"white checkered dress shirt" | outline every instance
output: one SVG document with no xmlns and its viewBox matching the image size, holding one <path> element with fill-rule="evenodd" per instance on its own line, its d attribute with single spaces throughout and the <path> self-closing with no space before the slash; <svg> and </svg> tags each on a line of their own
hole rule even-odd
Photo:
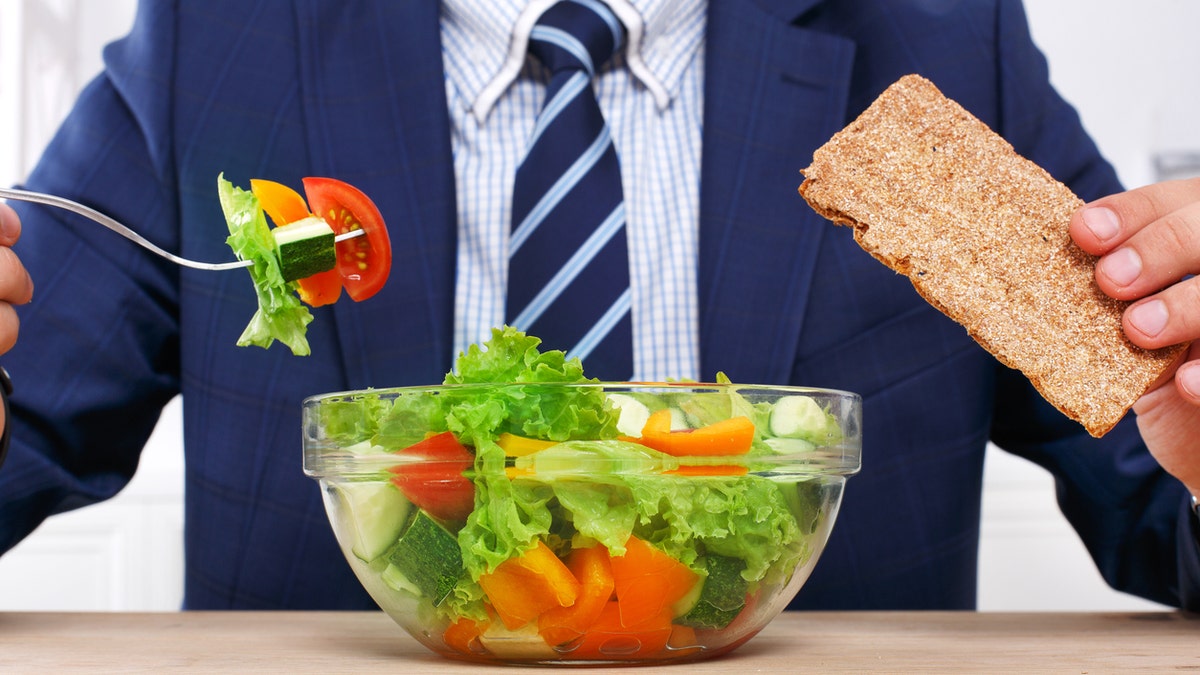
<svg viewBox="0 0 1200 675">
<path fill-rule="evenodd" d="M 634 380 L 699 379 L 697 274 L 703 85 L 703 43 L 706 2 L 660 0 L 609 0 L 608 4 L 627 26 L 628 51 L 596 75 L 597 98 L 612 132 L 622 169 L 631 263 Z M 458 234 L 454 354 L 490 336 L 490 328 L 503 324 L 513 179 L 542 103 L 548 72 L 524 53 L 532 23 L 553 0 L 443 0 L 441 28 L 456 177 Z"/>
</svg>

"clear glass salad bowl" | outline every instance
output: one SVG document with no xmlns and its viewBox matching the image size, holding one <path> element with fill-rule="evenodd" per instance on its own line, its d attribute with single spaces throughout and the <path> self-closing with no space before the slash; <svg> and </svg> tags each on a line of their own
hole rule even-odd
<svg viewBox="0 0 1200 675">
<path fill-rule="evenodd" d="M 320 481 L 330 521 L 350 566 L 379 606 L 418 641 L 445 657 L 492 664 L 651 664 L 706 658 L 728 652 L 750 639 L 783 609 L 810 575 L 833 527 L 847 478 L 860 468 L 861 400 L 856 394 L 832 390 L 723 384 L 449 384 L 445 385 L 332 393 L 304 401 L 304 472 Z"/>
</svg>

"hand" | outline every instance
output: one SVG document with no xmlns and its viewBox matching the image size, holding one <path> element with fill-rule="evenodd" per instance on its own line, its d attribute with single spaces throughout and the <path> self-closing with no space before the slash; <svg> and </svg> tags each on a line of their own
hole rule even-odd
<svg viewBox="0 0 1200 675">
<path fill-rule="evenodd" d="M 6 204 L 0 202 L 0 355 L 14 347 L 18 332 L 18 319 L 14 306 L 28 302 L 32 299 L 33 284 L 31 279 L 21 262 L 11 247 L 15 245 L 20 235 L 21 223 L 15 211 Z"/>
<path fill-rule="evenodd" d="M 13 305 L 28 303 L 32 299 L 33 285 L 32 280 L 12 248 L 20 235 L 21 225 L 16 213 L 6 204 L 0 203 L 0 354 L 7 352 L 16 342 L 19 322 Z M 0 430 L 5 429 L 4 408 L 0 405 Z"/>
<path fill-rule="evenodd" d="M 1139 429 L 1152 454 L 1166 470 L 1184 483 L 1195 496 L 1200 496 L 1200 284 L 1200 278 L 1184 278 L 1200 272 L 1200 178 L 1160 183 L 1103 198 L 1082 208 L 1071 217 L 1070 235 L 1083 250 L 1099 256 L 1094 277 L 1102 291 L 1115 298 L 1132 302 L 1123 315 L 1123 327 L 1129 340 L 1140 347 L 1152 349 L 1195 340 L 1188 351 L 1134 406 Z"/>
</svg>

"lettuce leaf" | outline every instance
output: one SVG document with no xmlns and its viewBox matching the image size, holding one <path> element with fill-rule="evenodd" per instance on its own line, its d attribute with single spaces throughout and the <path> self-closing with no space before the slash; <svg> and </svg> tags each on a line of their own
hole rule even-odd
<svg viewBox="0 0 1200 675">
<path fill-rule="evenodd" d="M 221 174 L 218 178 L 218 195 L 230 234 L 226 241 L 239 259 L 254 261 L 248 269 L 254 285 L 259 306 L 237 342 L 238 346 L 256 346 L 267 348 L 277 339 L 290 348 L 293 354 L 301 356 L 311 354 L 306 335 L 307 325 L 313 320 L 313 316 L 294 291 L 294 284 L 284 281 L 275 250 L 275 244 L 258 199 L 250 192 L 235 187 Z"/>
<path fill-rule="evenodd" d="M 491 339 L 460 354 L 454 370 L 445 379 L 445 384 L 498 383 L 496 387 L 451 388 L 438 397 L 446 405 L 446 426 L 463 441 L 475 447 L 477 502 L 487 507 L 475 509 L 458 535 L 466 568 L 473 579 L 511 557 L 518 555 L 551 532 L 551 512 L 545 505 L 553 494 L 548 489 L 523 481 L 514 483 L 505 476 L 505 455 L 494 439 L 506 432 L 534 438 L 557 441 L 616 438 L 617 414 L 600 388 L 583 386 L 564 392 L 561 387 L 546 388 L 538 385 L 550 383 L 595 384 L 597 380 L 585 378 L 579 358 L 567 359 L 561 350 L 538 351 L 540 340 L 507 325 L 492 331 Z"/>
<path fill-rule="evenodd" d="M 540 340 L 509 326 L 493 329 L 491 339 L 480 345 L 473 345 L 459 356 L 454 370 L 445 377 L 444 385 L 497 383 L 495 387 L 450 388 L 438 397 L 445 407 L 447 427 L 463 440 L 474 446 L 486 465 L 477 468 L 494 469 L 489 452 L 503 461 L 503 453 L 493 441 L 503 432 L 552 441 L 616 438 L 617 413 L 600 388 L 583 386 L 564 392 L 563 387 L 541 387 L 541 383 L 595 384 L 598 380 L 585 378 L 579 358 L 566 359 L 564 352 L 558 350 L 538 351 Z"/>
<path fill-rule="evenodd" d="M 631 534 L 647 540 L 683 563 L 698 568 L 700 555 L 709 552 L 745 560 L 744 578 L 750 582 L 787 574 L 812 553 L 807 544 L 808 534 L 800 529 L 782 490 L 795 489 L 793 484 L 780 484 L 754 476 L 715 477 L 701 481 L 682 481 L 662 473 L 678 466 L 677 459 L 637 444 L 620 441 L 578 441 L 559 444 L 524 458 L 536 476 L 550 487 L 564 517 L 569 519 L 575 531 L 606 546 L 615 555 L 621 555 Z"/>
<path fill-rule="evenodd" d="M 776 581 L 791 572 L 797 564 L 811 556 L 808 538 L 800 529 L 781 491 L 796 487 L 751 476 L 733 477 L 701 481 L 677 481 L 665 476 L 631 476 L 628 481 L 642 526 L 633 532 L 682 562 L 696 568 L 700 552 L 710 552 L 743 560 L 747 564 L 741 575 L 750 582 L 761 580 Z"/>
</svg>

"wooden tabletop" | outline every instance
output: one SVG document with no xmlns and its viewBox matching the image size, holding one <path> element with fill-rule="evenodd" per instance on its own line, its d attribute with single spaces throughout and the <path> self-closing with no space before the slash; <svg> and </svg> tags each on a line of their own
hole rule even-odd
<svg viewBox="0 0 1200 675">
<path fill-rule="evenodd" d="M 782 614 L 754 639 L 730 655 L 680 666 L 585 669 L 584 673 L 670 671 L 678 675 L 696 672 L 1028 672 L 1032 670 L 1071 673 L 1162 671 L 1200 668 L 1200 615 L 1173 612 L 1135 613 L 808 612 Z M 322 672 L 457 673 L 484 668 L 442 659 L 425 650 L 382 613 L 329 612 L 41 613 L 0 613 L 0 672 L 166 672 L 185 669 L 203 672 L 274 673 Z M 504 673 L 545 672 L 545 668 L 508 668 Z"/>
</svg>

